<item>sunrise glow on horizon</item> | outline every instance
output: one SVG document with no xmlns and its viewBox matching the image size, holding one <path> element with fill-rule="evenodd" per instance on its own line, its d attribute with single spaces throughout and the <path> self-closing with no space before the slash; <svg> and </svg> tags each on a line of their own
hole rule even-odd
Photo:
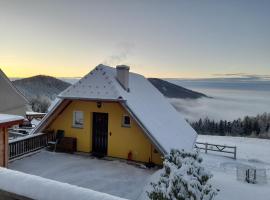
<svg viewBox="0 0 270 200">
<path fill-rule="evenodd" d="M 96 67 L 94 66 L 92 67 L 88 67 L 84 68 L 80 71 L 79 72 L 75 66 L 74 68 L 70 67 L 67 71 L 64 67 L 57 70 L 50 69 L 44 68 L 45 69 L 33 67 L 35 68 L 27 67 L 13 67 L 15 68 L 7 67 L 1 67 L 1 68 L 8 77 L 13 78 L 25 78 L 34 76 L 39 75 L 44 75 L 56 77 L 61 78 L 77 78 L 82 77 L 88 73 Z M 170 71 L 161 73 L 155 72 L 156 71 L 151 72 L 148 70 L 141 70 L 135 67 L 131 67 L 131 72 L 138 73 L 143 75 L 146 77 L 168 78 L 209 78 L 213 77 L 213 76 L 205 74 L 204 77 L 201 73 L 199 74 L 192 73 L 188 72 L 184 72 L 180 74 L 176 74 L 171 72 Z M 114 67 L 116 66 L 111 66 Z"/>
<path fill-rule="evenodd" d="M 147 77 L 172 78 L 198 78 L 213 77 L 217 74 L 244 73 L 259 75 L 270 75 L 270 38 L 270 14 L 268 10 L 270 1 L 223 1 L 172 1 L 168 2 L 158 1 L 154 3 L 116 0 L 117 1 L 32 1 L 28 1 L 10 1 L 0 2 L 0 27 L 1 31 L 0 44 L 0 68 L 10 77 L 28 77 L 41 74 L 59 77 L 81 77 L 88 73 L 96 66 L 101 63 L 114 67 L 119 64 L 125 64 L 131 66 L 131 71 L 142 74 Z"/>
</svg>

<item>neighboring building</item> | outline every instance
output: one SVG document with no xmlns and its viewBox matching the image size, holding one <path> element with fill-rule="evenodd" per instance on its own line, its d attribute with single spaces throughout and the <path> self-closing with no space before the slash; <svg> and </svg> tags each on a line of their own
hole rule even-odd
<svg viewBox="0 0 270 200">
<path fill-rule="evenodd" d="M 0 115 L 0 167 L 7 167 L 8 163 L 8 132 L 7 128 L 13 126 L 13 125 L 17 125 L 22 123 L 24 118 L 20 116 L 1 114 Z"/>
<path fill-rule="evenodd" d="M 129 72 L 129 67 L 125 66 L 118 66 L 114 68 L 103 65 L 99 65 L 92 71 L 76 83 L 67 89 L 59 95 L 60 100 L 44 118 L 34 131 L 36 133 L 46 130 L 65 130 L 65 136 L 77 138 L 77 150 L 81 152 L 86 152 L 100 155 L 133 160 L 147 163 L 152 162 L 158 164 L 162 164 L 161 156 L 166 154 L 173 148 L 189 150 L 193 149 L 197 134 L 185 120 L 153 85 L 145 78 L 141 75 Z"/>
<path fill-rule="evenodd" d="M 9 79 L 0 68 L 0 113 L 9 114 L 11 114 L 25 116 L 26 112 L 30 110 L 29 107 L 29 103 L 28 101 L 20 91 L 18 91 Z"/>
</svg>

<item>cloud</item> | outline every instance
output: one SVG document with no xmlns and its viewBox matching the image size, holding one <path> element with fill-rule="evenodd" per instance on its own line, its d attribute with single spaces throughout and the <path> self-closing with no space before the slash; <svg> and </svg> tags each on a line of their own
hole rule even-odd
<svg viewBox="0 0 270 200">
<path fill-rule="evenodd" d="M 217 77 L 232 78 L 241 78 L 256 79 L 270 79 L 270 75 L 265 75 L 255 74 L 239 73 L 226 73 L 222 74 L 214 74 L 212 75 Z"/>
<path fill-rule="evenodd" d="M 122 42 L 120 43 L 116 44 L 117 48 L 116 52 L 107 58 L 102 62 L 103 64 L 108 65 L 114 66 L 116 65 L 123 64 L 132 53 L 135 47 L 135 45 L 131 43 L 127 42 Z"/>
<path fill-rule="evenodd" d="M 229 90 L 208 90 L 207 95 L 214 97 L 213 99 L 203 98 L 195 100 L 187 99 L 169 99 L 173 106 L 188 119 L 192 121 L 207 117 L 211 119 L 218 120 L 232 120 L 236 119 L 241 118 L 247 115 L 252 116 L 256 116 L 257 114 L 261 114 L 265 112 L 270 112 L 270 107 L 269 102 L 270 96 L 270 92 L 256 91 L 243 91 L 237 90 L 233 91 Z"/>
</svg>

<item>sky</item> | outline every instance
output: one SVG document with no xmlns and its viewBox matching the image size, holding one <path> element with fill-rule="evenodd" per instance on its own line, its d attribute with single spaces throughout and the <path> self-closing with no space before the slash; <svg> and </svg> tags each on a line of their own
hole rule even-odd
<svg viewBox="0 0 270 200">
<path fill-rule="evenodd" d="M 82 77 L 97 65 L 101 63 L 113 66 L 124 64 L 131 66 L 131 70 L 149 77 L 176 78 L 188 78 L 211 77 L 216 75 L 244 73 L 251 75 L 270 75 L 270 1 L 264 0 L 227 0 L 197 1 L 193 0 L 179 1 L 174 0 L 168 1 L 150 0 L 146 1 L 108 0 L 45 0 L 41 1 L 31 0 L 18 1 L 10 0 L 0 0 L 0 67 L 10 77 L 26 77 L 40 74 L 44 74 L 59 77 Z"/>
</svg>

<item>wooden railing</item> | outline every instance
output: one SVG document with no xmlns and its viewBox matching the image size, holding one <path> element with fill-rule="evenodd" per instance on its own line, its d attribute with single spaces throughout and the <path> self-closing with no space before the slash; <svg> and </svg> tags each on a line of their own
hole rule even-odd
<svg viewBox="0 0 270 200">
<path fill-rule="evenodd" d="M 13 140 L 9 142 L 9 159 L 11 160 L 18 157 L 34 151 L 38 150 L 47 146 L 49 140 L 50 141 L 51 141 L 55 139 L 55 134 L 52 132 L 48 133 L 38 133 L 40 134 L 31 135 L 21 138 Z"/>
<path fill-rule="evenodd" d="M 236 159 L 237 149 L 237 147 L 235 146 L 230 146 L 214 144 L 208 143 L 196 142 L 195 147 L 197 149 L 203 150 L 206 153 L 208 153 L 208 151 L 220 152 L 221 153 L 232 154 L 232 156 L 235 160 Z"/>
</svg>

